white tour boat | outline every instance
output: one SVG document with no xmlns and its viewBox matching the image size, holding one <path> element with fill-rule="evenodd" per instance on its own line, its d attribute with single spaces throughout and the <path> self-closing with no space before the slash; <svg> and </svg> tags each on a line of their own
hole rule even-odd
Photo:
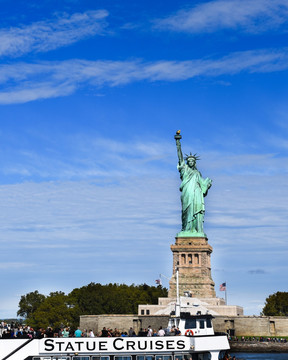
<svg viewBox="0 0 288 360">
<path fill-rule="evenodd" d="M 223 351 L 228 350 L 229 346 L 228 340 L 226 335 L 215 335 L 213 329 L 211 319 L 212 315 L 198 315 L 192 316 L 182 313 L 181 316 L 173 315 L 169 321 L 169 326 L 177 326 L 182 333 L 187 335 L 171 336 L 133 337 L 114 337 L 107 338 L 103 337 L 89 338 L 54 338 L 32 339 L 1 339 L 0 344 L 0 359 L 5 360 L 98 360 L 217 360 L 223 358 Z"/>
</svg>

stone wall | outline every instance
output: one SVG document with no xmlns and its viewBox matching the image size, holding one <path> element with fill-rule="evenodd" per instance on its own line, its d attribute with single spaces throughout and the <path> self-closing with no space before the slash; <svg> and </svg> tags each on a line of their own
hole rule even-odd
<svg viewBox="0 0 288 360">
<path fill-rule="evenodd" d="M 288 317 L 284 317 L 248 316 L 226 317 L 228 316 L 216 316 L 213 320 L 214 330 L 220 332 L 229 332 L 233 335 L 240 336 L 260 336 L 275 337 L 288 336 Z"/>
<path fill-rule="evenodd" d="M 167 328 L 168 324 L 169 316 L 165 315 L 157 315 L 153 316 L 138 316 L 138 317 L 141 322 L 141 326 L 142 328 L 146 328 L 150 325 L 152 329 L 156 329 L 158 331 L 160 326 L 162 326 L 162 328 Z"/>
<path fill-rule="evenodd" d="M 216 316 L 213 320 L 214 332 L 230 332 L 231 335 L 242 336 L 260 336 L 275 337 L 288 336 L 288 317 L 240 316 Z M 134 315 L 84 315 L 80 317 L 80 325 L 81 329 L 91 329 L 96 333 L 100 332 L 104 326 L 112 329 L 116 328 L 122 331 L 128 331 L 131 326 L 137 334 L 141 327 L 146 329 L 149 325 L 154 329 L 158 330 L 160 326 L 167 327 L 169 315 L 163 315 L 144 316 Z"/>
<path fill-rule="evenodd" d="M 218 315 L 225 316 L 236 316 L 243 315 L 243 308 L 239 306 L 233 305 L 214 306 L 209 305 L 209 307 L 207 304 L 207 308 L 210 310 L 215 311 Z"/>
<path fill-rule="evenodd" d="M 104 327 L 113 329 L 117 328 L 121 331 L 128 331 L 131 327 L 136 330 L 138 327 L 138 319 L 137 315 L 84 315 L 80 317 L 80 327 L 82 330 L 85 329 L 87 330 L 92 329 L 95 335 L 99 333 Z"/>
<path fill-rule="evenodd" d="M 148 316 L 126 315 L 84 315 L 80 317 L 80 327 L 82 330 L 85 329 L 87 330 L 92 329 L 95 334 L 99 334 L 104 327 L 114 329 L 116 328 L 121 331 L 127 331 L 132 327 L 137 335 L 140 329 L 140 328 L 147 329 L 149 325 L 154 329 L 158 330 L 160 326 L 166 329 L 168 322 L 168 316 L 164 315 L 154 316 Z"/>
</svg>

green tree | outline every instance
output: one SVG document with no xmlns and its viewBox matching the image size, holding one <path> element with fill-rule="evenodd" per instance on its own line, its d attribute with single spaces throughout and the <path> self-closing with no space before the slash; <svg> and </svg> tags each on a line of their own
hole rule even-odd
<svg viewBox="0 0 288 360">
<path fill-rule="evenodd" d="M 20 308 L 17 312 L 17 316 L 20 316 L 25 318 L 29 318 L 37 309 L 45 299 L 45 296 L 41 294 L 36 290 L 36 291 L 28 293 L 25 295 L 21 296 L 18 307 Z"/>
<path fill-rule="evenodd" d="M 264 307 L 262 311 L 261 315 L 270 316 L 288 316 L 288 292 L 278 292 L 271 295 L 267 298 L 266 299 Z"/>
<path fill-rule="evenodd" d="M 47 298 L 45 299 L 28 320 L 30 325 L 37 328 L 47 328 L 48 326 L 54 328 L 59 328 L 65 326 L 72 325 L 73 319 L 73 307 L 70 306 L 69 301 L 69 297 L 63 292 L 51 292 Z"/>
<path fill-rule="evenodd" d="M 79 323 L 79 315 L 86 315 L 115 314 L 137 314 L 139 304 L 157 304 L 158 297 L 167 297 L 167 289 L 160 286 L 154 287 L 146 284 L 138 285 L 112 284 L 102 285 L 98 283 L 91 283 L 80 288 L 76 288 L 67 295 L 63 292 L 52 292 L 46 297 L 40 294 L 36 291 L 21 297 L 19 308 L 18 315 L 25 316 L 28 324 L 36 328 L 45 328 L 49 326 L 55 328 L 68 325 L 75 328 Z"/>
<path fill-rule="evenodd" d="M 78 289 L 74 289 L 69 295 L 73 299 L 73 303 L 79 314 L 93 315 L 106 314 L 133 314 L 137 313 L 139 304 L 157 304 L 158 297 L 167 297 L 167 289 L 160 286 L 155 287 L 145 284 L 136 286 L 133 284 L 129 286 L 124 284 L 112 284 L 102 285 L 98 283 L 91 283 Z"/>
</svg>

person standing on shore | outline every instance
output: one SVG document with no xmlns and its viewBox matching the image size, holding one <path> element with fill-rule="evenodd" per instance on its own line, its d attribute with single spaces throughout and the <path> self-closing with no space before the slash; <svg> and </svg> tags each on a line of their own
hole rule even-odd
<svg viewBox="0 0 288 360">
<path fill-rule="evenodd" d="M 82 333 L 82 332 L 79 327 L 78 327 L 76 331 L 74 332 L 74 336 L 77 337 L 81 337 Z"/>
<path fill-rule="evenodd" d="M 61 333 L 62 337 L 67 338 L 69 337 L 69 329 L 68 328 L 64 328 L 62 332 Z"/>
</svg>

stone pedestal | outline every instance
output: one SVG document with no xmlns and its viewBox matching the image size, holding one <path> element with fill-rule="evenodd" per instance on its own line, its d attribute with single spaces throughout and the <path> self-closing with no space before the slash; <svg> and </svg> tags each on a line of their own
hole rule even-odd
<svg viewBox="0 0 288 360">
<path fill-rule="evenodd" d="M 207 237 L 182 237 L 178 236 L 176 240 L 175 244 L 170 246 L 173 254 L 173 274 L 169 284 L 169 290 L 168 297 L 172 298 L 176 296 L 176 267 L 178 267 L 179 283 L 179 296 L 190 296 L 200 298 L 215 298 L 216 294 L 214 288 L 215 285 L 211 276 L 211 267 L 210 256 L 213 249 L 208 243 Z"/>
</svg>

